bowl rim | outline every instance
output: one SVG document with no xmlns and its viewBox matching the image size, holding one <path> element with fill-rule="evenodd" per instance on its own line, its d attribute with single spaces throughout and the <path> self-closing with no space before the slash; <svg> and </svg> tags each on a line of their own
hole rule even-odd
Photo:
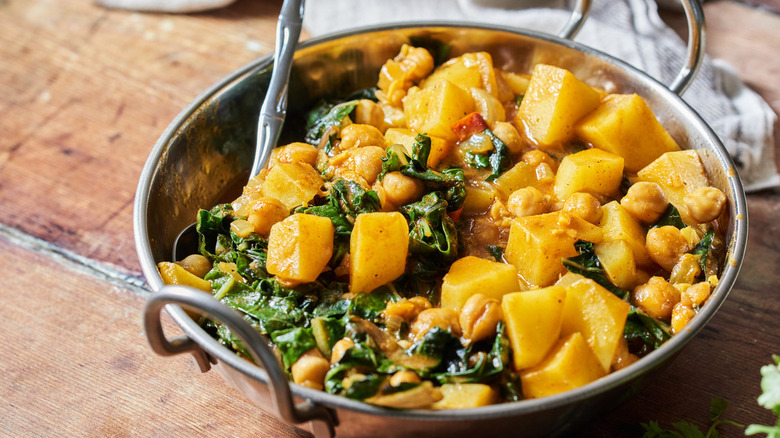
<svg viewBox="0 0 780 438">
<path fill-rule="evenodd" d="M 361 27 L 308 39 L 298 44 L 297 52 L 324 43 L 366 34 L 398 30 L 406 31 L 459 28 L 503 32 L 559 45 L 614 64 L 660 95 L 664 103 L 687 115 L 694 124 L 718 162 L 724 165 L 733 200 L 729 203 L 732 233 L 719 283 L 708 301 L 683 332 L 676 335 L 637 362 L 581 387 L 548 397 L 498 404 L 475 408 L 442 410 L 417 409 L 403 410 L 385 408 L 307 388 L 288 382 L 294 395 L 328 407 L 348 410 L 364 414 L 435 422 L 442 421 L 483 419 L 538 412 L 582 401 L 639 378 L 648 372 L 663 365 L 680 351 L 711 319 L 723 303 L 734 285 L 744 257 L 747 242 L 748 220 L 745 192 L 733 161 L 718 138 L 701 116 L 667 86 L 627 63 L 603 52 L 570 40 L 539 32 L 498 25 L 444 21 L 418 21 Z M 174 118 L 159 138 L 146 161 L 138 183 L 134 205 L 133 226 L 135 243 L 143 273 L 153 293 L 161 288 L 163 284 L 149 249 L 149 235 L 146 222 L 148 212 L 147 203 L 157 164 L 170 144 L 190 117 L 212 98 L 249 74 L 269 67 L 273 62 L 273 54 L 268 54 L 243 65 L 216 82 L 200 94 Z M 168 304 L 166 310 L 183 331 L 213 357 L 255 380 L 268 384 L 268 376 L 264 369 L 242 358 L 220 344 L 191 319 L 180 306 Z"/>
</svg>

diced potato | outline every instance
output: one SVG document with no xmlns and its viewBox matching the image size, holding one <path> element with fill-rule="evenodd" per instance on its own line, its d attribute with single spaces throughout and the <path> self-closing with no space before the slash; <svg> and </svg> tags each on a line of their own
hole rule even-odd
<svg viewBox="0 0 780 438">
<path fill-rule="evenodd" d="M 408 225 L 403 215 L 397 212 L 360 213 L 356 219 L 350 239 L 350 292 L 354 293 L 363 292 L 369 292 L 399 277 L 404 273 L 408 251 L 409 234 Z"/>
<path fill-rule="evenodd" d="M 333 246 L 334 227 L 332 221 L 325 217 L 306 214 L 293 214 L 272 226 L 269 234 L 266 267 L 268 272 L 285 280 L 302 283 L 315 281 L 325 267 L 332 256 Z"/>
<path fill-rule="evenodd" d="M 678 209 L 684 222 L 691 225 L 696 224 L 695 220 L 690 217 L 684 202 L 685 197 L 690 195 L 698 188 L 708 186 L 709 181 L 699 156 L 695 150 L 684 150 L 686 151 L 669 152 L 665 153 L 637 173 L 637 180 L 642 181 L 655 182 L 661 187 L 668 200 Z"/>
<path fill-rule="evenodd" d="M 581 333 L 607 373 L 619 342 L 622 337 L 627 315 L 630 309 L 629 304 L 590 279 L 582 279 L 568 287 L 564 309 L 561 336 L 566 336 L 577 332 Z"/>
<path fill-rule="evenodd" d="M 598 92 L 578 79 L 567 70 L 549 65 L 537 64 L 534 69 L 527 89 L 515 119 L 515 123 L 519 128 L 525 125 L 530 135 L 541 147 L 554 146 L 573 137 L 575 123 L 598 106 L 600 101 L 600 96 Z"/>
<path fill-rule="evenodd" d="M 211 283 L 208 281 L 198 277 L 185 269 L 181 266 L 170 262 L 160 262 L 157 266 L 164 284 L 169 285 L 174 284 L 188 286 L 207 292 L 212 292 Z"/>
<path fill-rule="evenodd" d="M 534 186 L 537 181 L 537 174 L 535 166 L 533 166 L 523 161 L 519 161 L 510 169 L 506 171 L 493 182 L 501 191 L 507 197 L 518 189 L 530 186 Z"/>
<path fill-rule="evenodd" d="M 461 309 L 466 301 L 474 294 L 480 293 L 489 298 L 493 298 L 500 301 L 505 294 L 520 290 L 516 268 L 512 265 L 471 256 L 466 256 L 454 262 L 443 279 L 441 290 L 441 308 Z"/>
<path fill-rule="evenodd" d="M 555 285 L 565 287 L 567 288 L 573 284 L 578 281 L 586 278 L 584 276 L 570 272 L 565 273 L 559 280 L 555 282 Z"/>
<path fill-rule="evenodd" d="M 488 385 L 477 383 L 464 383 L 458 384 L 448 383 L 442 385 L 440 388 L 442 399 L 432 405 L 432 409 L 457 409 L 472 408 L 490 405 L 496 402 L 498 396 L 493 389 Z"/>
<path fill-rule="evenodd" d="M 278 163 L 269 170 L 262 185 L 262 189 L 263 195 L 275 198 L 282 202 L 289 210 L 299 206 L 307 205 L 319 192 L 323 185 L 323 181 L 318 171 L 314 169 L 311 165 L 304 163 Z"/>
<path fill-rule="evenodd" d="M 653 264 L 645 245 L 645 233 L 644 229 L 618 201 L 612 201 L 602 206 L 602 216 L 599 224 L 602 230 L 605 241 L 618 240 L 624 240 L 631 248 L 634 254 L 634 258 L 637 265 L 645 267 Z"/>
<path fill-rule="evenodd" d="M 649 107 L 643 99 L 634 93 L 630 95 L 610 95 L 602 101 L 599 107 L 579 121 L 575 129 L 578 136 L 594 146 L 625 158 L 625 168 L 632 172 L 637 172 L 665 152 L 681 150 L 677 144 L 658 121 Z"/>
<path fill-rule="evenodd" d="M 543 362 L 532 368 L 527 369 L 520 374 L 524 396 L 528 398 L 539 398 L 553 395 L 581 387 L 606 375 L 605 371 L 585 340 L 580 333 L 573 333 L 559 341 L 552 350 L 547 358 Z"/>
<path fill-rule="evenodd" d="M 431 88 L 444 81 L 447 81 L 458 86 L 467 91 L 472 88 L 480 88 L 497 97 L 498 91 L 496 81 L 495 72 L 493 68 L 492 58 L 489 53 L 483 52 L 477 52 L 473 53 L 468 53 L 456 58 L 450 59 L 442 65 L 421 83 L 421 88 Z"/>
<path fill-rule="evenodd" d="M 463 213 L 467 215 L 482 213 L 488 209 L 496 198 L 496 192 L 493 190 L 470 187 L 465 187 L 466 196 L 462 205 Z"/>
<path fill-rule="evenodd" d="M 403 128 L 389 128 L 385 133 L 385 139 L 386 145 L 399 144 L 403 145 L 406 151 L 407 155 L 412 156 L 413 147 L 417 133 L 409 129 Z M 428 157 L 427 163 L 428 167 L 435 168 L 443 158 L 450 154 L 455 142 L 443 138 L 428 134 L 431 141 L 431 150 Z"/>
<path fill-rule="evenodd" d="M 621 289 L 632 290 L 637 284 L 637 269 L 633 251 L 628 243 L 625 240 L 620 239 L 616 240 L 610 240 L 599 243 L 594 246 L 595 252 L 610 281 Z"/>
<path fill-rule="evenodd" d="M 502 72 L 502 77 L 511 90 L 515 95 L 523 95 L 526 93 L 528 86 L 530 82 L 530 75 L 523 75 L 511 72 Z"/>
<path fill-rule="evenodd" d="M 514 368 L 519 371 L 536 365 L 542 361 L 559 338 L 562 322 L 565 301 L 567 292 L 565 288 L 558 286 L 552 286 L 545 288 L 507 294 L 502 298 L 502 310 L 506 324 L 506 331 L 513 353 L 513 360 Z"/>
<path fill-rule="evenodd" d="M 554 193 L 560 200 L 564 200 L 574 193 L 581 192 L 606 196 L 613 195 L 618 192 L 623 178 L 623 158 L 596 148 L 592 148 L 565 156 L 560 164 L 555 177 Z"/>
<path fill-rule="evenodd" d="M 429 88 L 423 89 L 411 89 L 403 101 L 404 114 L 408 125 L 413 131 L 427 134 L 448 140 L 453 141 L 457 138 L 451 128 L 452 124 L 475 110 L 475 105 L 469 92 L 445 79 Z"/>
<path fill-rule="evenodd" d="M 517 218 L 512 221 L 505 254 L 506 260 L 514 265 L 523 279 L 531 285 L 543 287 L 552 284 L 566 271 L 560 259 L 576 256 L 578 253 L 573 244 L 579 239 L 597 243 L 602 240 L 602 232 L 598 227 L 582 219 L 563 212 L 554 212 L 545 214 Z"/>
</svg>

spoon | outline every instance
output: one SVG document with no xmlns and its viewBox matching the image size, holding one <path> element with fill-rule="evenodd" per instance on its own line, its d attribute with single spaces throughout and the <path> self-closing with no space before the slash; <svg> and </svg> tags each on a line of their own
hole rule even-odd
<svg viewBox="0 0 780 438">
<path fill-rule="evenodd" d="M 258 132 L 254 158 L 249 177 L 257 175 L 265 166 L 271 151 L 278 141 L 287 112 L 287 97 L 289 78 L 295 50 L 301 31 L 305 0 L 284 0 L 277 23 L 273 69 L 265 98 L 263 102 L 258 120 Z M 197 252 L 198 240 L 195 222 L 184 228 L 176 238 L 173 245 L 173 261 L 183 260 L 186 256 Z"/>
</svg>

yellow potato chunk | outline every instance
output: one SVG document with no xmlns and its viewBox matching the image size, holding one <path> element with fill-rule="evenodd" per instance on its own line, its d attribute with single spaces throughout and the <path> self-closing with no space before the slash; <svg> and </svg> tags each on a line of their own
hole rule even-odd
<svg viewBox="0 0 780 438">
<path fill-rule="evenodd" d="M 507 197 L 517 190 L 525 187 L 534 186 L 538 179 L 537 176 L 536 167 L 522 161 L 517 163 L 510 169 L 506 171 L 493 182 L 501 191 Z"/>
<path fill-rule="evenodd" d="M 619 342 L 622 338 L 626 319 L 630 309 L 629 304 L 590 279 L 584 279 L 574 283 L 568 287 L 564 309 L 561 336 L 567 336 L 577 332 L 581 333 L 598 359 L 605 372 L 608 371 Z"/>
<path fill-rule="evenodd" d="M 191 273 L 179 265 L 169 262 L 160 262 L 157 266 L 164 284 L 169 285 L 174 284 L 188 286 L 207 292 L 212 292 L 211 283 Z"/>
<path fill-rule="evenodd" d="M 599 224 L 602 230 L 605 241 L 618 240 L 624 240 L 631 248 L 633 252 L 636 264 L 643 266 L 653 265 L 645 245 L 645 231 L 641 224 L 617 201 L 612 201 L 602 206 L 602 216 Z"/>
<path fill-rule="evenodd" d="M 594 146 L 625 158 L 625 168 L 632 172 L 636 172 L 641 169 L 666 152 L 681 150 L 677 144 L 658 121 L 649 107 L 641 97 L 635 94 L 629 95 L 611 95 L 604 99 L 596 109 L 578 122 L 575 129 L 578 136 Z"/>
<path fill-rule="evenodd" d="M 516 268 L 512 265 L 471 256 L 466 256 L 454 262 L 443 279 L 441 290 L 441 308 L 461 309 L 466 301 L 474 294 L 480 293 L 489 298 L 493 298 L 500 301 L 505 294 L 520 290 Z"/>
<path fill-rule="evenodd" d="M 552 284 L 566 271 L 560 259 L 576 256 L 578 253 L 573 244 L 578 240 L 584 240 L 595 243 L 602 241 L 602 231 L 596 226 L 580 218 L 564 212 L 555 212 L 545 214 L 523 217 L 512 220 L 505 255 L 506 260 L 515 266 L 523 279 L 531 285 L 543 287 Z"/>
<path fill-rule="evenodd" d="M 442 399 L 432 405 L 432 409 L 457 409 L 472 408 L 490 405 L 496 402 L 497 395 L 493 389 L 488 385 L 477 383 L 464 383 L 456 384 L 452 383 L 442 384 L 440 388 Z"/>
<path fill-rule="evenodd" d="M 621 289 L 632 290 L 637 283 L 637 271 L 635 259 L 633 251 L 628 243 L 625 240 L 619 239 L 617 240 L 610 240 L 594 245 L 595 252 L 610 281 Z"/>
<path fill-rule="evenodd" d="M 476 52 L 474 53 L 468 53 L 456 58 L 451 59 L 447 61 L 439 67 L 421 83 L 421 89 L 430 88 L 443 81 L 447 81 L 452 83 L 467 91 L 472 88 L 482 89 L 494 96 L 498 97 L 498 91 L 495 73 L 493 67 L 492 58 L 490 54 L 486 52 Z"/>
<path fill-rule="evenodd" d="M 318 194 L 323 185 L 323 181 L 318 171 L 308 164 L 299 162 L 293 163 L 282 163 L 280 162 L 272 167 L 269 171 L 262 185 L 262 191 L 264 196 L 272 197 L 278 199 L 290 210 L 296 207 L 306 205 Z"/>
<path fill-rule="evenodd" d="M 552 286 L 545 288 L 507 294 L 503 297 L 501 306 L 506 326 L 506 331 L 513 353 L 513 360 L 514 368 L 519 371 L 536 365 L 542 361 L 559 338 L 562 322 L 565 301 L 567 292 L 565 288 L 560 286 Z"/>
<path fill-rule="evenodd" d="M 289 281 L 303 283 L 315 281 L 325 267 L 332 256 L 333 246 L 334 226 L 329 218 L 306 214 L 293 214 L 272 226 L 269 234 L 266 267 L 269 273 Z"/>
<path fill-rule="evenodd" d="M 357 216 L 350 239 L 350 292 L 354 293 L 363 292 L 369 292 L 399 277 L 404 273 L 408 251 L 409 232 L 407 222 L 401 213 L 395 212 L 363 213 Z"/>
<path fill-rule="evenodd" d="M 423 89 L 411 89 L 403 101 L 403 109 L 407 124 L 411 130 L 452 141 L 456 141 L 456 134 L 451 130 L 451 125 L 470 113 L 474 112 L 475 106 L 471 94 L 446 79 L 429 88 Z"/>
<path fill-rule="evenodd" d="M 610 196 L 618 192 L 623 176 L 624 161 L 622 157 L 596 148 L 592 148 L 565 156 L 561 162 L 555 177 L 554 192 L 557 198 L 565 201 L 572 193 L 583 192 L 597 195 Z"/>
<path fill-rule="evenodd" d="M 539 398 L 553 395 L 581 387 L 606 375 L 606 373 L 584 338 L 580 333 L 573 333 L 558 342 L 544 361 L 536 366 L 523 371 L 520 375 L 524 396 L 528 398 Z"/>
<path fill-rule="evenodd" d="M 661 187 L 668 200 L 679 210 L 681 217 L 685 223 L 692 225 L 697 223 L 689 214 L 685 205 L 685 197 L 693 194 L 696 189 L 708 186 L 709 181 L 699 156 L 695 150 L 684 150 L 686 151 L 669 152 L 665 153 L 642 169 L 636 174 L 639 181 L 655 182 Z"/>
<path fill-rule="evenodd" d="M 386 145 L 398 144 L 403 145 L 407 155 L 412 156 L 413 147 L 417 133 L 409 129 L 403 128 L 388 128 L 385 134 L 385 141 Z M 451 151 L 455 142 L 443 138 L 428 134 L 431 141 L 431 149 L 426 163 L 428 167 L 435 168 Z"/>
<path fill-rule="evenodd" d="M 463 205 L 462 203 L 463 214 L 469 215 L 472 214 L 476 214 L 484 212 L 491 206 L 496 197 L 496 191 L 487 189 L 469 187 L 465 187 L 466 196 Z"/>
<path fill-rule="evenodd" d="M 522 101 L 515 119 L 515 123 L 519 130 L 524 124 L 530 135 L 540 147 L 554 146 L 573 137 L 575 123 L 581 118 L 599 106 L 600 94 L 595 90 L 578 79 L 571 73 L 564 69 L 544 64 L 537 64 L 534 69 L 527 89 Z"/>
</svg>

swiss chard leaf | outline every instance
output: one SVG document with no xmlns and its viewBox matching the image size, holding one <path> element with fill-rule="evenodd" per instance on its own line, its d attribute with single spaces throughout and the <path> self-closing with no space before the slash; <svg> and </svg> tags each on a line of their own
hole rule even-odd
<svg viewBox="0 0 780 438">
<path fill-rule="evenodd" d="M 372 190 L 366 190 L 356 182 L 349 180 L 338 179 L 331 187 L 328 195 L 324 204 L 320 205 L 296 208 L 295 213 L 311 214 L 330 218 L 333 223 L 336 234 L 347 236 L 351 234 L 355 218 L 358 214 L 374 212 L 381 210 L 381 203 L 376 192 Z"/>
<path fill-rule="evenodd" d="M 699 257 L 699 264 L 702 272 L 706 272 L 708 258 L 710 247 L 714 239 L 714 230 L 710 228 L 705 234 L 699 242 L 695 246 L 690 252 L 692 254 Z"/>
<path fill-rule="evenodd" d="M 491 172 L 486 178 L 487 181 L 492 181 L 498 177 L 511 166 L 511 160 L 509 148 L 489 129 L 486 129 L 477 135 L 487 135 L 493 147 L 488 151 L 483 153 L 467 152 L 465 156 L 467 164 L 476 169 L 490 168 Z"/>
<path fill-rule="evenodd" d="M 448 211 L 455 211 L 460 207 L 465 199 L 465 178 L 462 169 L 454 168 L 437 171 L 428 167 L 427 162 L 431 148 L 431 138 L 424 134 L 418 134 L 415 139 L 411 158 L 400 148 L 389 147 L 383 160 L 383 167 L 378 179 L 382 179 L 387 172 L 399 171 L 406 176 L 421 180 L 424 184 L 427 192 L 441 192 L 443 197 L 447 202 Z"/>
<path fill-rule="evenodd" d="M 316 342 L 314 337 L 310 328 L 305 328 L 297 327 L 292 329 L 282 330 L 271 333 L 271 337 L 273 341 L 277 346 L 281 354 L 285 366 L 288 370 L 306 351 L 316 347 Z"/>
<path fill-rule="evenodd" d="M 354 110 L 358 103 L 357 99 L 337 104 L 326 102 L 322 102 L 307 114 L 306 132 L 305 141 L 316 146 L 325 134 L 331 127 L 340 126 L 345 118 Z"/>
<path fill-rule="evenodd" d="M 447 201 L 437 192 L 432 192 L 425 195 L 420 201 L 409 204 L 401 208 L 401 212 L 408 217 L 410 226 L 410 239 L 409 248 L 410 252 L 420 254 L 438 254 L 446 260 L 454 259 L 457 255 L 458 235 L 454 222 L 447 214 Z"/>
<path fill-rule="evenodd" d="M 231 204 L 221 204 L 214 207 L 210 210 L 201 210 L 198 212 L 196 230 L 199 236 L 199 252 L 205 256 L 213 259 L 218 258 L 217 253 L 217 249 L 219 237 L 229 234 L 229 227 L 232 220 L 232 215 L 233 210 Z"/>
<path fill-rule="evenodd" d="M 434 365 L 429 368 L 435 369 L 442 361 L 449 350 L 462 350 L 464 349 L 458 340 L 450 331 L 442 329 L 438 327 L 434 327 L 426 332 L 421 339 L 416 342 L 409 348 L 408 353 L 411 355 L 419 354 L 434 360 Z"/>
<path fill-rule="evenodd" d="M 673 204 L 669 203 L 666 210 L 654 225 L 649 228 L 656 228 L 670 225 L 675 227 L 679 229 L 684 229 L 687 225 L 683 221 L 677 208 Z"/>
<path fill-rule="evenodd" d="M 632 306 L 627 318 L 624 330 L 624 335 L 630 346 L 636 344 L 636 341 L 641 341 L 648 349 L 653 350 L 658 348 L 672 336 L 671 331 L 668 325 L 645 314 Z"/>
<path fill-rule="evenodd" d="M 581 240 L 575 243 L 575 247 L 580 254 L 574 257 L 563 259 L 562 262 L 564 266 L 570 272 L 581 275 L 596 282 L 620 298 L 625 300 L 628 295 L 628 291 L 622 289 L 613 284 L 608 278 L 598 258 L 595 253 L 593 243 Z"/>
<path fill-rule="evenodd" d="M 472 348 L 455 349 L 461 354 L 449 355 L 453 358 L 449 362 L 444 364 L 445 370 L 434 374 L 435 378 L 441 383 L 467 383 L 484 382 L 500 374 L 508 368 L 510 347 L 508 338 L 505 332 L 505 325 L 502 321 L 498 323 L 496 335 L 488 351 L 476 351 Z"/>
<path fill-rule="evenodd" d="M 388 300 L 379 293 L 360 293 L 352 298 L 348 313 L 370 321 L 376 321 L 382 312 L 386 308 Z"/>
</svg>

